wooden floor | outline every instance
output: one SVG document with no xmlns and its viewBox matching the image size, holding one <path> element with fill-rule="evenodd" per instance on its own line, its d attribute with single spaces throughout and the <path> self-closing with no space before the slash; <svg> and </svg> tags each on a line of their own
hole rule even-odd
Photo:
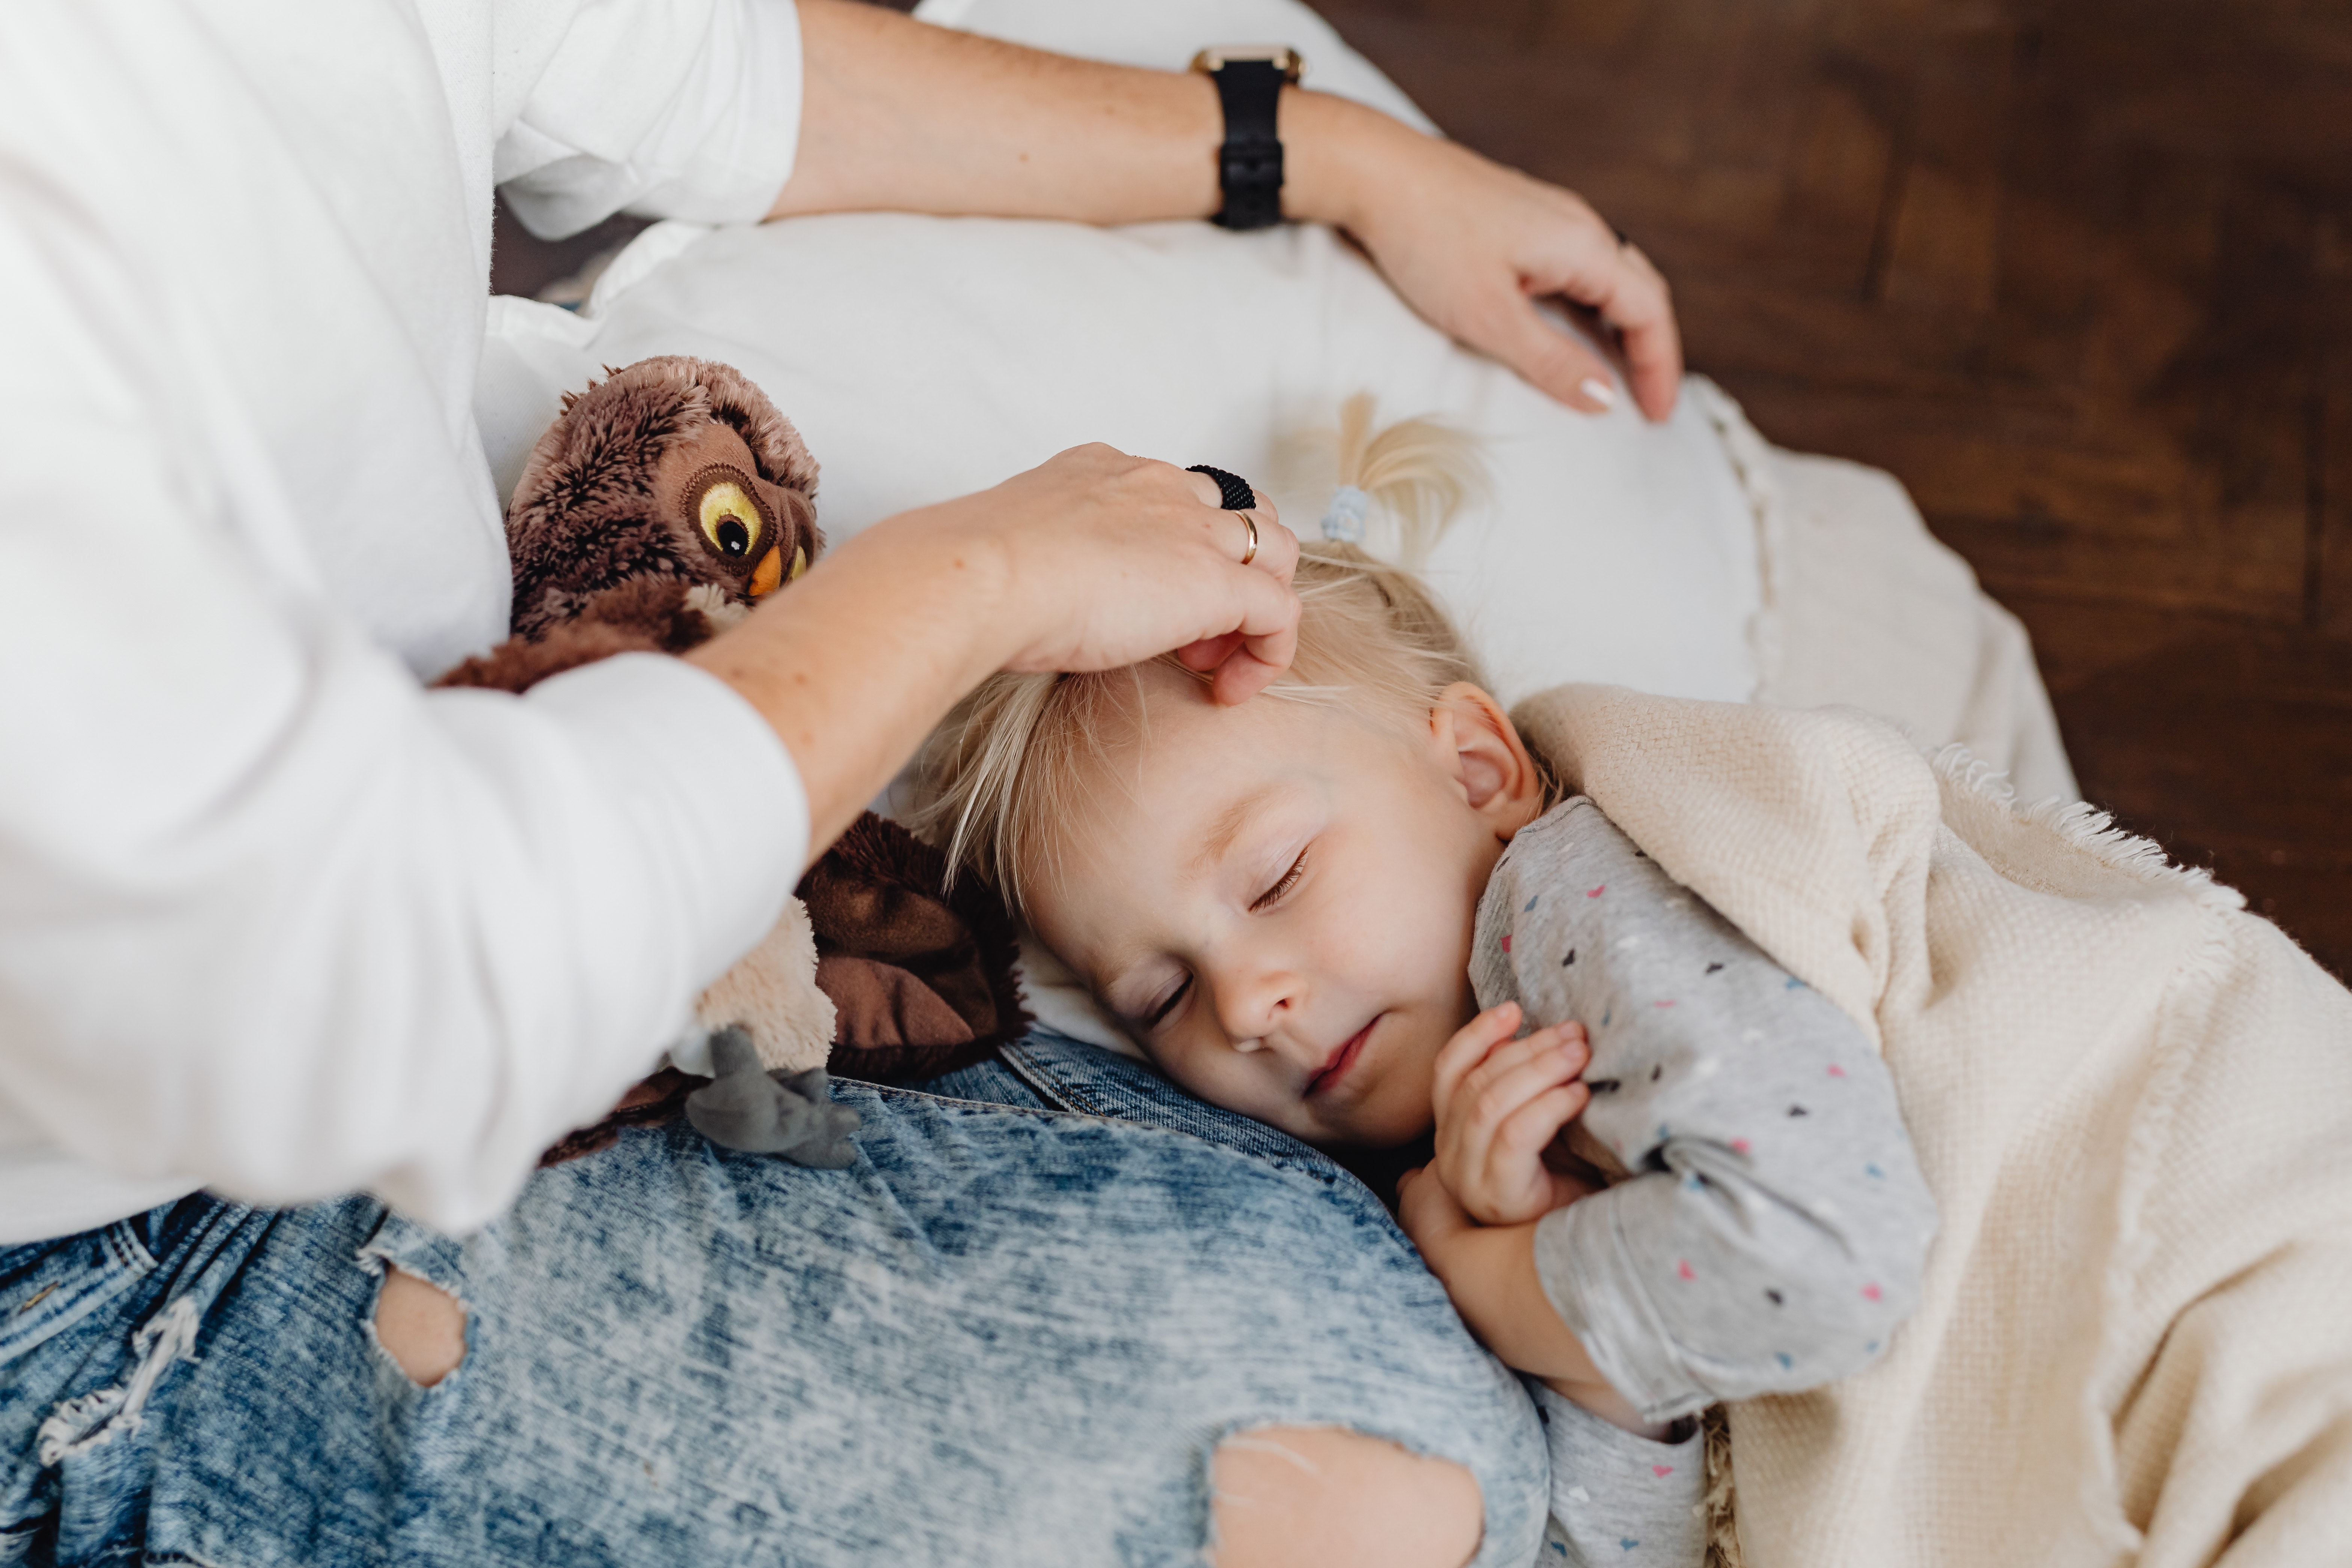
<svg viewBox="0 0 2352 1568">
<path fill-rule="evenodd" d="M 1583 193 L 1655 257 L 1675 287 L 1692 363 L 1719 380 L 1779 443 L 1878 463 L 1907 483 L 1932 525 L 2030 626 L 2085 795 L 2242 891 L 2339 974 L 2352 978 L 2352 2 L 2338 0 L 1317 0 L 1320 10 L 1461 141 Z M 557 247 L 532 243 L 501 216 L 499 286 L 529 293 L 636 226 L 626 218 Z"/>
<path fill-rule="evenodd" d="M 2030 626 L 2085 795 L 2242 891 L 2340 975 L 2352 975 L 2352 5 L 2240 0 L 1317 0 L 1318 8 L 1458 140 L 1583 193 L 1653 254 L 1675 287 L 1692 364 L 1721 381 L 1775 441 L 1883 465 L 1908 485 L 1935 530 Z"/>
</svg>

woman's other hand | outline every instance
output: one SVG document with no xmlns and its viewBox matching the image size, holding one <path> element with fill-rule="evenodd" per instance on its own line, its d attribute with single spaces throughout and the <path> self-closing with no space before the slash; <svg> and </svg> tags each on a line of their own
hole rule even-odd
<svg viewBox="0 0 2352 1568">
<path fill-rule="evenodd" d="M 1675 408 L 1684 363 L 1669 288 L 1656 268 L 1578 195 L 1412 129 L 1373 110 L 1323 94 L 1293 92 L 1285 95 L 1281 125 L 1292 178 L 1285 193 L 1286 215 L 1335 224 L 1359 238 L 1402 296 L 1440 330 L 1496 358 L 1550 396 L 1590 412 L 1607 408 L 1616 398 L 1609 367 L 1579 341 L 1543 318 L 1534 301 L 1556 294 L 1590 309 L 1621 337 L 1634 399 L 1650 419 L 1664 420 Z"/>
<path fill-rule="evenodd" d="M 1217 484 L 1206 476 L 1097 444 L 1074 448 L 992 489 L 908 516 L 904 524 L 975 538 L 996 552 L 1004 574 L 1000 605 L 1014 636 L 1004 667 L 1025 671 L 1089 671 L 1120 668 L 1174 649 L 1188 667 L 1212 676 L 1214 700 L 1234 704 L 1253 696 L 1290 665 L 1299 605 L 1289 587 L 1299 544 L 1263 494 L 1247 513 L 1220 510 Z"/>
<path fill-rule="evenodd" d="M 1589 1101 L 1589 1089 L 1578 1079 L 1591 1058 L 1583 1026 L 1570 1021 L 1512 1038 L 1523 1015 L 1517 1004 L 1504 1003 L 1481 1014 L 1453 1037 L 1436 1058 L 1433 1088 L 1436 1121 L 1434 1169 L 1464 1209 L 1478 1223 L 1492 1226 L 1525 1223 L 1588 1194 L 1591 1187 L 1545 1164 L 1544 1152 Z"/>
</svg>

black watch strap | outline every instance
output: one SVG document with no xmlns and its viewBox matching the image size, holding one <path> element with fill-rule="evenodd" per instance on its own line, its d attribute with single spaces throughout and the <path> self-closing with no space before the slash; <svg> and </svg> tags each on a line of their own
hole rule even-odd
<svg viewBox="0 0 2352 1568">
<path fill-rule="evenodd" d="M 1224 204 L 1213 221 L 1232 230 L 1248 230 L 1275 226 L 1282 221 L 1281 190 L 1284 181 L 1284 152 L 1277 132 L 1277 110 L 1281 90 L 1293 76 L 1274 61 L 1260 59 L 1225 60 L 1208 73 L 1217 87 L 1223 109 L 1224 137 L 1220 152 L 1220 177 Z"/>
</svg>

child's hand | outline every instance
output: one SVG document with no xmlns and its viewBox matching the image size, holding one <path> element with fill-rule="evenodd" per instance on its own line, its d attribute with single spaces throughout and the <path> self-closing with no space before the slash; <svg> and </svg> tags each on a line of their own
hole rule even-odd
<svg viewBox="0 0 2352 1568">
<path fill-rule="evenodd" d="M 1536 1031 L 1521 1040 L 1510 1038 L 1522 1018 L 1519 1005 L 1507 1002 L 1480 1015 L 1451 1038 L 1436 1058 L 1433 1100 L 1436 1121 L 1434 1172 L 1471 1217 L 1486 1226 L 1528 1222 L 1587 1194 L 1590 1186 L 1547 1168 L 1542 1152 L 1564 1126 L 1585 1108 L 1590 1091 L 1577 1079 L 1591 1058 L 1584 1026 L 1572 1021 Z"/>
</svg>

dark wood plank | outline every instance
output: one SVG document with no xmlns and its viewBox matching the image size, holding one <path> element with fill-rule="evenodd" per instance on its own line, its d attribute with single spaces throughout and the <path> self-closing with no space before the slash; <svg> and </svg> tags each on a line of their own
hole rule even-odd
<svg viewBox="0 0 2352 1568">
<path fill-rule="evenodd" d="M 2309 487 L 2310 590 L 2305 622 L 2314 630 L 2352 638 L 2352 333 L 2337 331 L 2328 345 L 2307 418 L 2315 452 Z M 2352 223 L 2332 217 L 2315 236 L 2319 272 L 2338 300 L 2352 293 Z"/>
<path fill-rule="evenodd" d="M 2344 920 L 2344 893 L 2352 883 L 2352 846 L 2343 826 L 2352 818 L 2352 642 L 2241 621 L 2094 605 L 2068 597 L 2011 595 L 2010 604 L 2029 626 L 2077 769 L 2098 784 L 2093 797 L 2133 830 L 2154 836 L 2182 863 L 2210 867 L 2219 879 L 2245 892 L 2252 908 L 2276 920 L 2337 974 L 2352 974 L 2352 923 Z"/>
</svg>

